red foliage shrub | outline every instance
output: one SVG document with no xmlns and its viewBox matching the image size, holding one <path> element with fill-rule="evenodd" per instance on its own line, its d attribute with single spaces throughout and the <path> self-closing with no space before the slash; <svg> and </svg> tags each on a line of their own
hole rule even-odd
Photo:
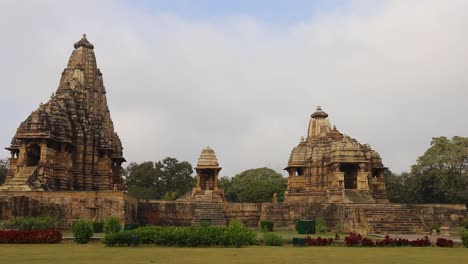
<svg viewBox="0 0 468 264">
<path fill-rule="evenodd" d="M 383 240 L 378 240 L 374 243 L 376 243 L 376 246 L 397 246 L 395 247 L 402 246 L 408 246 L 410 245 L 410 241 L 408 239 L 400 238 L 396 239 L 390 238 L 387 234 Z"/>
<path fill-rule="evenodd" d="M 332 244 L 334 240 L 331 238 L 323 238 L 319 237 L 314 239 L 309 236 L 308 235 L 305 239 L 305 243 L 309 246 L 328 246 Z"/>
<path fill-rule="evenodd" d="M 436 245 L 439 247 L 453 247 L 453 240 L 442 238 L 437 238 Z"/>
<path fill-rule="evenodd" d="M 431 245 L 431 243 L 427 236 L 423 237 L 425 238 L 422 238 L 410 241 L 410 245 L 414 247 L 426 247 Z"/>
<path fill-rule="evenodd" d="M 367 247 L 371 247 L 375 246 L 374 240 L 373 242 L 372 240 L 367 238 L 363 238 L 361 241 L 361 245 Z"/>
<path fill-rule="evenodd" d="M 354 233 L 350 233 L 348 237 L 347 235 L 345 238 L 345 242 L 347 246 L 359 246 L 361 244 L 362 236 L 359 234 Z"/>
<path fill-rule="evenodd" d="M 0 231 L 0 243 L 22 244 L 31 243 L 59 243 L 62 239 L 62 235 L 59 231 L 53 230 L 10 230 L 6 231 Z"/>
</svg>

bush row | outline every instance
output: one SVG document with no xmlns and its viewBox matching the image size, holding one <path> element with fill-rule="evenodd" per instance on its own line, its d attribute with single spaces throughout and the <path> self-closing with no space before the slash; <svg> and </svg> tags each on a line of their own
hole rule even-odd
<svg viewBox="0 0 468 264">
<path fill-rule="evenodd" d="M 238 247 L 257 244 L 256 232 L 244 227 L 240 222 L 234 221 L 227 227 L 214 227 L 210 226 L 200 227 L 179 227 L 171 226 L 167 227 L 155 226 L 151 226 L 141 227 L 133 230 L 107 234 L 104 238 L 104 243 L 109 246 L 120 245 L 127 245 L 150 244 L 166 246 L 189 247 L 226 246 L 225 247 L 235 246 Z"/>
<path fill-rule="evenodd" d="M 363 238 L 360 234 L 352 233 L 350 235 L 345 237 L 345 242 L 347 246 L 362 246 L 366 247 L 381 246 L 379 247 L 388 246 L 403 246 L 422 247 L 426 247 L 431 245 L 431 243 L 427 236 L 423 238 L 419 238 L 415 240 L 410 240 L 402 238 L 396 239 L 391 238 L 387 235 L 383 240 L 378 240 L 374 241 L 367 238 Z M 452 246 L 453 246 L 453 241 L 449 240 Z"/>
<path fill-rule="evenodd" d="M 28 230 L 43 230 L 52 229 L 56 227 L 57 221 L 55 218 L 48 216 L 43 216 L 39 217 L 17 217 L 13 219 L 2 222 L 2 229 Z"/>
<path fill-rule="evenodd" d="M 59 243 L 62 239 L 62 235 L 59 231 L 53 230 L 10 230 L 6 231 L 0 231 L 0 243 L 24 244 L 29 243 Z"/>
</svg>

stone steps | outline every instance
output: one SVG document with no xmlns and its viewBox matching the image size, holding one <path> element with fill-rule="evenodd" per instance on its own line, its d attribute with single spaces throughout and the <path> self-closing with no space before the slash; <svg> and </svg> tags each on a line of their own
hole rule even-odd
<svg viewBox="0 0 468 264">
<path fill-rule="evenodd" d="M 1 186 L 0 185 L 0 190 L 5 191 L 31 191 L 32 189 L 29 185 L 28 181 L 34 174 L 36 170 L 36 169 L 36 166 L 26 167 L 21 168 L 17 174 L 10 180 Z"/>
<path fill-rule="evenodd" d="M 211 221 L 211 225 L 216 226 L 224 226 L 226 225 L 226 221 L 223 210 L 221 204 L 217 203 L 198 203 L 195 205 L 194 212 L 194 216 L 192 220 L 192 226 L 199 226 L 201 221 L 205 219 L 210 219 Z"/>
<path fill-rule="evenodd" d="M 383 234 L 391 233 L 406 234 L 413 234 L 424 233 L 425 231 L 424 225 L 422 221 L 417 215 L 415 211 L 411 209 L 402 208 L 401 206 L 397 205 L 385 204 L 387 205 L 369 206 L 363 207 L 363 211 L 367 220 L 368 227 L 372 233 Z"/>
</svg>

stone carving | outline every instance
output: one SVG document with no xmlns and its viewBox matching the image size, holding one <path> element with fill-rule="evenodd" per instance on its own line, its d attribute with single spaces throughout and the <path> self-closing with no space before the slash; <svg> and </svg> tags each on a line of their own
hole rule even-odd
<svg viewBox="0 0 468 264">
<path fill-rule="evenodd" d="M 332 129 L 328 118 L 328 114 L 319 107 L 311 116 L 307 138 L 300 141 L 299 145 L 292 150 L 286 170 L 289 174 L 287 191 L 284 199 L 289 202 L 301 201 L 314 202 L 354 202 L 365 203 L 388 202 L 386 195 L 383 175 L 385 168 L 378 153 L 371 149 L 369 145 L 362 145 L 354 139 L 340 133 L 334 125 Z"/>
<path fill-rule="evenodd" d="M 21 123 L 7 150 L 11 151 L 10 165 L 6 182 L 0 189 L 5 190 L 112 190 L 124 188 L 121 173 L 121 165 L 125 160 L 122 155 L 122 144 L 114 128 L 107 103 L 106 94 L 101 71 L 97 66 L 94 51 L 94 47 L 83 34 L 83 38 L 74 44 L 74 50 L 69 58 L 67 66 L 62 73 L 58 89 L 46 104 L 41 104 L 37 110 L 33 111 L 27 119 Z M 36 173 L 33 185 L 29 179 L 33 177 L 32 170 Z"/>
</svg>

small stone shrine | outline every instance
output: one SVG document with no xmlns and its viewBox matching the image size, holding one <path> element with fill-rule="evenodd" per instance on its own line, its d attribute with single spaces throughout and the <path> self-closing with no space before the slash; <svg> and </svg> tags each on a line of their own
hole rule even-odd
<svg viewBox="0 0 468 264">
<path fill-rule="evenodd" d="M 218 188 L 218 182 L 219 172 L 222 168 L 220 167 L 216 156 L 214 151 L 210 147 L 206 147 L 201 153 L 199 157 L 197 167 L 195 168 L 197 175 L 196 177 L 197 181 L 197 185 L 193 188 L 192 192 L 185 195 L 177 200 L 182 201 L 189 201 L 212 202 L 221 202 L 225 201 L 224 195 L 224 191 Z"/>
</svg>

